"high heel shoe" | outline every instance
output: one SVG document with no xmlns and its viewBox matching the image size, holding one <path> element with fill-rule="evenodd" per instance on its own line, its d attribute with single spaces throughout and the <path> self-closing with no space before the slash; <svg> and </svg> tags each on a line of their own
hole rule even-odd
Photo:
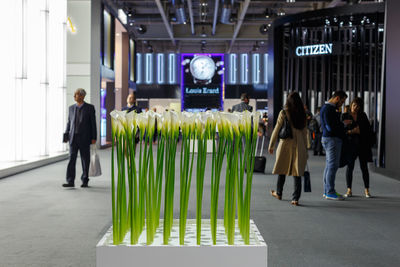
<svg viewBox="0 0 400 267">
<path fill-rule="evenodd" d="M 283 199 L 282 198 L 282 197 L 277 194 L 276 191 L 272 190 L 270 190 L 270 193 L 271 195 L 279 200 Z"/>
<path fill-rule="evenodd" d="M 369 189 L 365 189 L 365 197 L 367 198 L 371 198 L 371 193 L 370 195 Z"/>
<path fill-rule="evenodd" d="M 295 200 L 291 201 L 291 204 L 295 206 L 299 206 L 299 205 L 298 201 L 293 201 Z"/>
<path fill-rule="evenodd" d="M 349 188 L 348 187 L 346 194 L 344 194 L 344 197 L 348 198 L 346 197 L 352 197 L 352 190 Z"/>
</svg>

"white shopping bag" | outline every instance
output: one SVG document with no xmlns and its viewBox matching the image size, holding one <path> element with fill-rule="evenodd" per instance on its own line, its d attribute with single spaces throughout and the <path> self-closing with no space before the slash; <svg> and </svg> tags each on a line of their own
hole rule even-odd
<svg viewBox="0 0 400 267">
<path fill-rule="evenodd" d="M 91 147 L 90 165 L 89 168 L 89 177 L 92 177 L 101 176 L 102 174 L 99 158 L 96 148 L 96 144 L 92 144 Z"/>
</svg>

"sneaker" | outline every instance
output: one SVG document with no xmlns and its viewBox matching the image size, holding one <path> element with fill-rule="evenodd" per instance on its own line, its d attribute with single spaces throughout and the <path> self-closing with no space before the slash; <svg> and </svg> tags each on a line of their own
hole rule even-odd
<svg viewBox="0 0 400 267">
<path fill-rule="evenodd" d="M 326 199 L 329 200 L 344 200 L 345 198 L 341 195 L 337 193 L 333 193 L 335 194 L 326 194 Z"/>
<path fill-rule="evenodd" d="M 324 198 L 326 198 L 326 194 L 324 192 L 323 197 Z"/>
</svg>

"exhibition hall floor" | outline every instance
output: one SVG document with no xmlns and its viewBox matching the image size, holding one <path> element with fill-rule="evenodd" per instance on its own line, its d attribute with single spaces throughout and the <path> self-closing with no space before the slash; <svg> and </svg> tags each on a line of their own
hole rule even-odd
<svg viewBox="0 0 400 267">
<path fill-rule="evenodd" d="M 360 170 L 357 162 L 355 169 L 353 189 L 355 196 L 344 201 L 328 201 L 322 199 L 322 175 L 325 158 L 310 156 L 309 165 L 311 173 L 313 193 L 302 193 L 299 207 L 290 206 L 290 199 L 293 187 L 292 178 L 288 176 L 282 202 L 269 196 L 269 190 L 275 188 L 276 175 L 254 174 L 253 195 L 251 217 L 257 225 L 268 246 L 268 266 L 397 266 L 400 261 L 400 212 L 400 181 L 371 172 L 371 194 L 375 197 L 368 199 L 362 196 L 363 188 Z M 110 150 L 102 150 L 100 154 L 103 172 L 102 177 L 92 178 L 87 189 L 80 188 L 80 179 L 77 180 L 75 189 L 65 189 L 61 187 L 65 176 L 67 161 L 63 161 L 0 180 L 0 266 L 41 266 L 81 266 L 86 267 L 95 266 L 95 246 L 111 224 L 110 163 Z M 209 217 L 210 194 L 210 181 L 206 179 L 204 201 L 203 205 L 205 218 Z M 338 192 L 343 193 L 345 189 L 345 169 L 339 169 L 336 185 Z M 193 179 L 188 218 L 195 218 L 195 179 Z M 179 179 L 177 179 L 176 189 L 175 212 L 178 218 L 178 207 Z M 220 205 L 219 215 L 223 216 L 223 184 L 221 184 Z M 268 156 L 267 173 L 271 172 L 274 157 Z M 77 170 L 78 178 L 81 172 L 80 160 L 78 159 Z M 206 178 L 212 166 L 207 165 Z M 224 170 L 220 181 L 224 183 Z"/>
</svg>

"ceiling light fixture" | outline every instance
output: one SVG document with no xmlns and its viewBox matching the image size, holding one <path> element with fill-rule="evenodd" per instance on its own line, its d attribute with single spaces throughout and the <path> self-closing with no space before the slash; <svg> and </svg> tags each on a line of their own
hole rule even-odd
<svg viewBox="0 0 400 267">
<path fill-rule="evenodd" d="M 202 30 L 200 36 L 203 37 L 207 37 L 206 30 L 205 32 L 205 28 L 206 27 L 202 26 Z"/>
<path fill-rule="evenodd" d="M 261 25 L 259 29 L 260 33 L 264 35 L 268 33 L 269 27 L 267 24 L 262 24 L 264 25 Z"/>
<path fill-rule="evenodd" d="M 141 34 L 142 34 L 146 33 L 147 29 L 145 25 L 139 25 L 137 28 L 137 32 Z"/>
<path fill-rule="evenodd" d="M 264 11 L 265 18 L 269 19 L 270 18 L 273 16 L 273 12 L 270 10 L 272 9 L 266 8 L 265 13 Z"/>
<path fill-rule="evenodd" d="M 221 12 L 220 21 L 223 24 L 230 24 L 230 20 L 232 9 L 233 8 L 229 5 L 224 5 L 222 8 Z"/>
<path fill-rule="evenodd" d="M 177 21 L 180 24 L 185 24 L 186 22 L 186 16 L 185 11 L 183 6 L 179 6 L 175 9 L 175 13 Z"/>
</svg>

